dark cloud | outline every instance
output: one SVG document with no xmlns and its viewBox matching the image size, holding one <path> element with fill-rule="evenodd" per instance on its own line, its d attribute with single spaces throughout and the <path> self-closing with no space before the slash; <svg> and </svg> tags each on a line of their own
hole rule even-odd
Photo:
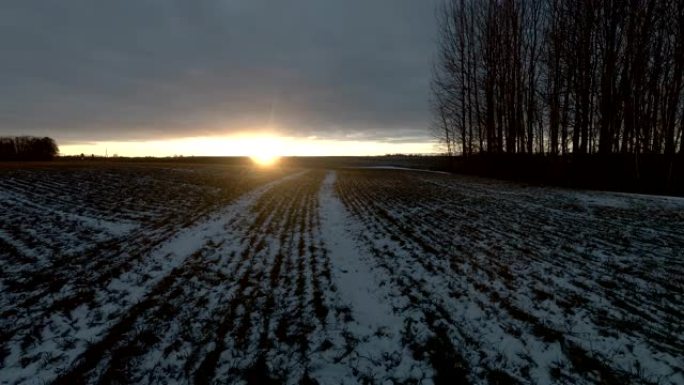
<svg viewBox="0 0 684 385">
<path fill-rule="evenodd" d="M 128 140 L 184 136 L 224 134 L 274 124 L 294 134 L 332 138 L 393 138 L 398 141 L 429 138 L 427 97 L 435 31 L 434 2 L 416 0 L 297 0 L 283 1 L 261 0 L 71 0 L 67 1 L 3 0 L 0 10 L 0 134 L 47 134 L 65 140 Z"/>
</svg>

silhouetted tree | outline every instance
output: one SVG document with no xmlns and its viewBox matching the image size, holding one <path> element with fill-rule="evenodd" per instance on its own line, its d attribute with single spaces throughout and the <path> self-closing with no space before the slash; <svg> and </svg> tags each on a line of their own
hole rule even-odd
<svg viewBox="0 0 684 385">
<path fill-rule="evenodd" d="M 599 154 L 664 154 L 671 157 L 684 151 L 684 105 L 682 89 L 684 85 L 684 1 L 672 0 L 445 0 L 440 9 L 441 34 L 433 84 L 434 107 L 443 141 L 450 153 L 470 154 L 477 152 L 500 153 Z"/>
<path fill-rule="evenodd" d="M 59 150 L 57 144 L 52 138 L 46 137 L 41 138 L 37 137 L 23 136 L 18 137 L 0 137 L 0 160 L 21 161 L 44 160 L 51 160 L 58 155 Z"/>
</svg>

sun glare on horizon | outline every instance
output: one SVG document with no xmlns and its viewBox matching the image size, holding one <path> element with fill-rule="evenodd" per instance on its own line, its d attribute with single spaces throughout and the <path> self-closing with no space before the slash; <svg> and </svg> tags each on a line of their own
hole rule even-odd
<svg viewBox="0 0 684 385">
<path fill-rule="evenodd" d="M 268 167 L 272 166 L 276 164 L 280 158 L 280 156 L 272 154 L 258 154 L 250 156 L 251 160 L 257 165 L 263 167 Z"/>
<path fill-rule="evenodd" d="M 217 137 L 192 137 L 147 141 L 109 141 L 60 145 L 60 154 L 67 155 L 94 154 L 100 156 L 154 156 L 245 156 L 251 158 L 255 164 L 262 166 L 271 166 L 276 164 L 280 158 L 290 156 L 357 156 L 380 155 L 391 153 L 430 153 L 434 151 L 434 144 L 427 141 L 412 143 L 390 143 L 379 141 L 365 141 L 304 138 L 289 136 L 272 135 L 241 135 Z"/>
<path fill-rule="evenodd" d="M 276 164 L 282 155 L 282 150 L 284 146 L 281 139 L 277 137 L 263 137 L 249 144 L 247 149 L 249 157 L 257 165 L 263 167 L 270 167 Z"/>
</svg>

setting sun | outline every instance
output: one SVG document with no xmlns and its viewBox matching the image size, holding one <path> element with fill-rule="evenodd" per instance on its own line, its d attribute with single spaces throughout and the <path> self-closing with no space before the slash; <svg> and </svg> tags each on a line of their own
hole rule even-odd
<svg viewBox="0 0 684 385">
<path fill-rule="evenodd" d="M 260 154 L 256 155 L 253 155 L 250 157 L 254 163 L 258 165 L 258 166 L 267 167 L 274 165 L 278 161 L 280 157 L 276 155 L 272 154 Z"/>
<path fill-rule="evenodd" d="M 259 166 L 266 167 L 274 165 L 279 159 L 282 154 L 282 149 L 284 146 L 282 141 L 279 137 L 273 136 L 267 136 L 265 137 L 257 138 L 250 143 L 248 149 L 249 155 L 253 162 Z"/>
</svg>

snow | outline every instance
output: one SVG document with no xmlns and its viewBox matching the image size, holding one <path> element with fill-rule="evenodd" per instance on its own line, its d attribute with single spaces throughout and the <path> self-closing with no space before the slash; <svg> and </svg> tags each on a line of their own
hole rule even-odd
<svg viewBox="0 0 684 385">
<path fill-rule="evenodd" d="M 589 202 L 578 202 L 576 193 L 558 189 L 526 187 L 474 178 L 369 173 L 345 171 L 344 183 L 350 206 L 355 208 L 355 216 L 367 224 L 361 236 L 371 249 L 378 250 L 391 277 L 403 277 L 397 283 L 420 304 L 431 303 L 444 309 L 441 323 L 452 326 L 452 340 L 473 339 L 476 347 L 461 351 L 473 372 L 501 369 L 518 380 L 542 384 L 556 382 L 550 375 L 550 366 L 560 364 L 563 368 L 561 374 L 580 384 L 587 380 L 576 364 L 568 361 L 567 348 L 595 357 L 617 376 L 633 376 L 634 362 L 639 362 L 644 378 L 672 383 L 681 382 L 681 373 L 674 362 L 682 362 L 682 353 L 666 353 L 651 343 L 651 350 L 636 350 L 627 348 L 650 339 L 637 330 L 624 330 L 625 339 L 597 321 L 597 312 L 606 311 L 611 319 L 665 317 L 651 324 L 666 333 L 672 319 L 655 309 L 663 299 L 676 308 L 677 296 L 653 297 L 651 290 L 661 290 L 659 277 L 681 274 L 682 255 L 674 250 L 684 243 L 681 211 L 684 205 L 655 197 L 628 197 L 599 193 Z M 576 295 L 586 301 L 579 309 L 562 309 L 555 303 Z M 539 301 L 530 288 L 549 291 L 552 300 Z M 558 342 L 545 332 L 540 324 L 565 336 Z M 635 269 L 639 274 L 623 273 L 617 281 L 615 269 Z M 656 270 L 639 270 L 642 263 L 660 267 Z M 666 338 L 661 343 L 670 343 L 675 352 L 678 341 Z M 635 307 L 624 307 L 622 298 L 630 298 Z M 624 244 L 611 233 L 630 240 Z M 470 381 L 479 383 L 479 375 L 471 376 Z M 426 317 L 434 317 L 430 312 L 421 307 Z M 604 290 L 596 282 L 611 284 Z M 577 285 L 583 281 L 591 291 Z M 599 206 L 597 211 L 582 206 Z M 576 263 L 587 258 L 589 263 Z"/>
<path fill-rule="evenodd" d="M 450 175 L 450 173 L 442 171 L 431 170 L 427 169 L 411 168 L 395 166 L 365 166 L 361 167 L 352 167 L 358 169 L 392 170 L 414 171 L 419 172 L 423 172 L 439 174 Z"/>
<path fill-rule="evenodd" d="M 520 186 L 513 183 L 396 168 L 373 169 L 305 170 L 277 176 L 245 189 L 228 202 L 216 198 L 223 190 L 184 177 L 208 178 L 206 171 L 170 173 L 155 194 L 181 186 L 198 195 L 167 195 L 168 205 L 144 199 L 133 205 L 147 216 L 103 211 L 104 204 L 91 198 L 78 205 L 68 200 L 70 179 L 98 180 L 73 174 L 66 179 L 28 174 L 0 180 L 0 243 L 1 269 L 0 383 L 23 384 L 50 382 L 94 384 L 106 379 L 122 383 L 245 383 L 249 375 L 293 385 L 308 378 L 321 383 L 438 383 L 445 380 L 473 383 L 593 384 L 601 382 L 683 384 L 684 339 L 678 331 L 683 307 L 684 200 L 636 195 Z M 156 180 L 154 171 L 141 177 L 133 172 L 126 181 L 133 191 Z M 32 178 L 51 190 L 50 194 L 30 192 Z"/>
<path fill-rule="evenodd" d="M 357 361 L 356 368 L 365 367 L 363 370 L 371 372 L 375 369 L 377 376 L 387 378 L 392 374 L 394 378 L 403 379 L 414 377 L 417 373 L 426 378 L 423 383 L 430 384 L 431 370 L 424 363 L 416 362 L 401 341 L 404 318 L 397 315 L 387 299 L 390 295 L 386 286 L 380 284 L 377 276 L 373 271 L 372 257 L 359 246 L 358 242 L 353 239 L 351 234 L 360 230 L 359 226 L 352 221 L 350 215 L 333 191 L 336 175 L 335 171 L 330 171 L 323 182 L 319 196 L 321 221 L 321 232 L 323 240 L 330 250 L 330 258 L 334 263 L 333 276 L 339 295 L 350 309 L 353 318 L 352 325 L 347 326 L 362 342 L 356 348 Z M 392 369 L 392 373 L 383 373 L 377 362 L 381 362 L 384 356 L 399 353 L 401 363 Z M 320 378 L 323 383 L 331 383 L 342 378 L 352 378 L 348 376 L 340 376 L 339 372 L 321 373 Z"/>
<path fill-rule="evenodd" d="M 65 312 L 48 311 L 61 296 L 70 301 L 77 298 L 84 289 L 77 289 L 78 281 L 97 274 L 84 266 L 83 273 L 74 275 L 59 291 L 42 295 L 38 292 L 15 294 L 5 290 L 6 281 L 2 281 L 3 294 L 0 298 L 1 310 L 12 314 L 2 321 L 5 326 L 23 334 L 11 339 L 2 347 L 5 351 L 0 376 L 4 383 L 20 383 L 49 382 L 74 363 L 89 346 L 100 340 L 119 319 L 147 297 L 154 288 L 203 244 L 214 241 L 219 242 L 226 238 L 224 231 L 225 223 L 247 214 L 246 207 L 276 183 L 285 181 L 295 175 L 289 175 L 254 190 L 188 227 L 178 229 L 148 228 L 137 234 L 131 234 L 140 226 L 127 220 L 109 220 L 57 209 L 39 201 L 48 194 L 36 194 L 31 190 L 23 190 L 24 184 L 13 184 L 13 180 L 0 180 L 0 195 L 9 198 L 1 203 L 12 209 L 1 213 L 7 221 L 0 224 L 0 240 L 15 247 L 20 255 L 2 255 L 3 271 L 14 271 L 13 279 L 39 269 L 56 270 L 52 256 L 48 253 L 50 237 L 55 237 L 64 254 L 78 255 L 87 252 L 90 247 L 98 250 L 98 243 L 127 240 L 131 243 L 109 261 L 113 265 L 120 259 L 128 257 L 141 246 L 135 243 L 136 237 L 169 237 L 144 253 L 146 258 L 132 263 L 132 268 L 110 279 L 106 285 L 99 284 L 89 288 L 93 293 L 89 305 L 83 304 Z M 42 238 L 43 245 L 29 247 L 22 241 L 11 237 L 8 233 L 19 234 L 15 227 L 24 226 L 20 217 L 28 213 L 35 216 L 43 229 L 28 232 Z M 41 264 L 28 265 L 13 261 L 18 257 L 35 257 Z M 30 297 L 36 298 L 32 309 L 16 308 Z M 66 223 L 68 229 L 48 227 L 55 224 L 45 219 L 55 219 Z M 28 345 L 21 342 L 30 337 L 34 342 Z M 55 207 L 70 207 L 61 202 Z M 34 326 L 46 325 L 36 332 Z M 195 213 L 187 212 L 188 220 Z M 66 265 L 65 274 L 70 274 Z M 23 362 L 30 357 L 29 364 Z M 26 239 L 36 244 L 34 239 Z M 44 357 L 38 361 L 34 357 Z M 108 249 L 100 252 L 106 254 Z"/>
</svg>

